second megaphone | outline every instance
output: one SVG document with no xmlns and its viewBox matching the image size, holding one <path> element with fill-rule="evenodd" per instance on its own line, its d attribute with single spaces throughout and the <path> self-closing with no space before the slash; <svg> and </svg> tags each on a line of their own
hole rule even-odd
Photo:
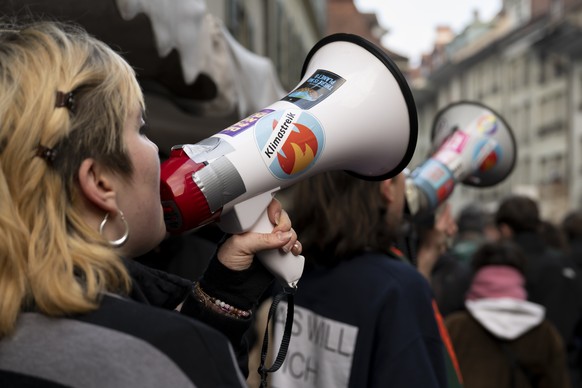
<svg viewBox="0 0 582 388">
<path fill-rule="evenodd" d="M 311 175 L 330 170 L 345 170 L 363 179 L 385 179 L 400 173 L 409 162 L 416 146 L 417 134 L 416 112 L 412 94 L 405 79 L 396 66 L 381 49 L 359 36 L 348 34 L 335 34 L 322 39 L 310 51 L 303 66 L 301 80 L 296 88 L 281 99 L 235 124 L 198 143 L 173 147 L 170 158 L 162 164 L 161 193 L 167 227 L 171 233 L 180 233 L 213 222 L 228 234 L 249 231 L 268 233 L 273 227 L 267 218 L 266 209 L 275 192 Z M 303 270 L 303 259 L 276 251 L 258 255 L 262 262 L 286 288 L 295 288 Z"/>
<path fill-rule="evenodd" d="M 487 187 L 495 185 L 504 180 L 513 170 L 517 156 L 516 144 L 510 127 L 500 115 L 485 105 L 476 102 L 462 101 L 450 105 L 440 111 L 434 121 L 431 134 L 433 146 L 430 157 L 411 172 L 406 182 L 406 202 L 412 216 L 422 215 L 435 209 L 451 195 L 456 184 L 460 183 L 477 187 Z"/>
</svg>

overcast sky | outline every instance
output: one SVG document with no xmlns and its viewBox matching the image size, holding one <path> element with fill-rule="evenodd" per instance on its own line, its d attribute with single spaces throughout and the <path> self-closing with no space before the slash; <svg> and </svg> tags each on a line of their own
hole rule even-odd
<svg viewBox="0 0 582 388">
<path fill-rule="evenodd" d="M 383 39 L 383 44 L 390 49 L 409 58 L 412 65 L 418 65 L 421 54 L 430 52 L 434 44 L 435 38 L 435 27 L 441 25 L 448 25 L 457 33 L 462 31 L 473 18 L 473 11 L 478 9 L 481 21 L 488 21 L 498 13 L 501 8 L 502 0 L 355 0 L 354 2 L 361 12 L 376 12 L 380 25 L 390 31 Z"/>
</svg>

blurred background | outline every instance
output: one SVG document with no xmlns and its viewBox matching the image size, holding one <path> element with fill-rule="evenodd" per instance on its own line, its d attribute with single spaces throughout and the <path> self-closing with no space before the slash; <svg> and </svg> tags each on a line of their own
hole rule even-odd
<svg viewBox="0 0 582 388">
<path fill-rule="evenodd" d="M 199 141 L 276 101 L 297 86 L 306 54 L 320 38 L 332 33 L 343 32 L 358 34 L 382 47 L 405 75 L 414 94 L 419 120 L 419 138 L 411 169 L 427 158 L 433 121 L 438 111 L 451 103 L 464 100 L 481 102 L 501 114 L 512 128 L 518 144 L 518 161 L 510 178 L 496 186 L 479 190 L 458 184 L 450 201 L 455 211 L 474 201 L 495 208 L 502 197 L 511 193 L 525 193 L 539 200 L 543 218 L 559 222 L 568 210 L 582 207 L 582 0 L 494 0 L 443 2 L 412 0 L 405 2 L 350 0 L 92 0 L 0 0 L 0 13 L 22 17 L 41 14 L 77 22 L 121 52 L 135 68 L 146 95 L 151 139 L 160 146 L 161 157 L 166 157 L 171 145 Z"/>
</svg>

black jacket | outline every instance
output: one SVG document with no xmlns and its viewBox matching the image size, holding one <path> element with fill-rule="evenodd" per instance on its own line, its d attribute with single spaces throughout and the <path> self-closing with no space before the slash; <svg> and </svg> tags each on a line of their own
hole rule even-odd
<svg viewBox="0 0 582 388">
<path fill-rule="evenodd" d="M 234 319 L 207 309 L 192 296 L 193 282 L 170 274 L 148 268 L 134 262 L 126 262 L 134 284 L 130 296 L 104 294 L 97 310 L 81 315 L 58 318 L 51 318 L 34 311 L 21 313 L 15 333 L 0 341 L 0 387 L 7 387 L 153 387 L 246 387 L 245 375 L 247 371 L 247 345 L 244 340 L 244 334 L 251 324 L 251 319 Z M 262 278 L 261 270 L 253 269 L 234 273 L 213 260 L 201 282 L 213 295 L 243 308 L 252 308 L 253 295 L 259 295 L 270 282 L 268 277 Z M 174 310 L 182 302 L 181 314 Z M 224 284 L 218 284 L 218 279 L 223 279 Z"/>
</svg>

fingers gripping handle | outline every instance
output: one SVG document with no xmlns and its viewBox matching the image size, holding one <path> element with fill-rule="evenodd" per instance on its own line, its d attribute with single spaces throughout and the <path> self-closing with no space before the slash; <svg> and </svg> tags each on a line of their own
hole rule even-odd
<svg viewBox="0 0 582 388">
<path fill-rule="evenodd" d="M 300 255 L 296 256 L 290 252 L 286 253 L 279 249 L 273 249 L 257 253 L 257 256 L 262 263 L 277 279 L 285 289 L 286 292 L 294 293 L 297 287 L 297 284 L 302 274 L 304 266 L 304 256 Z M 273 225 L 270 221 L 266 209 L 265 210 L 251 230 L 251 231 L 261 233 L 270 233 L 273 229 Z"/>
<path fill-rule="evenodd" d="M 234 234 L 249 231 L 260 233 L 272 233 L 274 226 L 269 219 L 267 208 L 273 197 L 273 193 L 277 190 L 264 193 L 234 205 L 231 209 L 223 213 L 218 224 L 223 231 Z M 257 253 L 257 256 L 263 265 L 271 272 L 284 288 L 285 292 L 292 293 L 296 290 L 297 284 L 302 274 L 305 260 L 303 256 L 295 256 L 291 252 L 285 253 L 279 249 L 273 249 Z"/>
</svg>

